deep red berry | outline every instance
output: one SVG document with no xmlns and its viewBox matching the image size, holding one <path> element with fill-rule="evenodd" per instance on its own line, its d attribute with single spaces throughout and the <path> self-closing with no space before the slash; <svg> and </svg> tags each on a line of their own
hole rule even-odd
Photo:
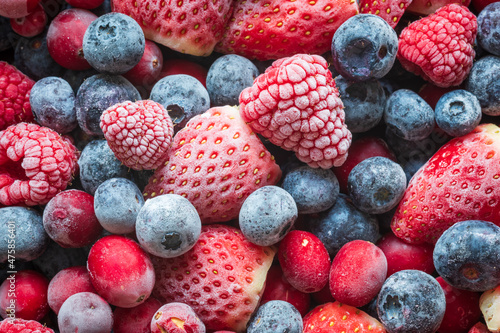
<svg viewBox="0 0 500 333">
<path fill-rule="evenodd" d="M 66 2 L 72 6 L 72 7 L 86 9 L 94 9 L 100 6 L 104 1 L 105 0 L 66 0 Z"/>
<path fill-rule="evenodd" d="M 162 70 L 160 75 L 158 79 L 162 78 L 169 75 L 183 74 L 192 76 L 199 80 L 203 85 L 206 89 L 206 81 L 208 70 L 204 67 L 199 64 L 189 60 L 185 59 L 165 59 Z"/>
<path fill-rule="evenodd" d="M 160 79 L 160 75 L 162 71 L 163 65 L 163 55 L 160 48 L 153 42 L 149 40 L 146 40 L 144 52 L 142 57 L 138 64 L 130 70 L 122 75 L 127 79 L 135 86 L 146 86 L 144 87 L 152 86 Z"/>
<path fill-rule="evenodd" d="M 421 97 L 434 109 L 441 96 L 450 91 L 457 89 L 456 87 L 439 87 L 431 83 L 425 83 L 420 89 L 418 93 L 420 97 Z"/>
<path fill-rule="evenodd" d="M 407 9 L 408 12 L 422 16 L 426 16 L 431 14 L 440 8 L 451 3 L 461 4 L 462 5 L 468 7 L 472 0 L 412 0 L 410 4 Z"/>
<path fill-rule="evenodd" d="M 36 321 L 32 320 L 26 320 L 17 318 L 16 320 L 6 319 L 0 322 L 0 333 L 55 333 L 52 329 L 47 327 Z"/>
<path fill-rule="evenodd" d="M 256 78 L 252 87 L 244 89 L 240 95 L 240 111 L 244 120 L 258 133 L 267 138 L 274 144 L 284 149 L 294 151 L 299 160 L 308 164 L 312 167 L 330 168 L 334 166 L 340 166 L 346 159 L 352 136 L 344 122 L 345 116 L 339 94 L 325 59 L 317 55 L 296 54 L 297 55 L 275 61 L 265 72 Z"/>
<path fill-rule="evenodd" d="M 387 0 L 383 1 L 371 0 L 360 0 L 359 5 L 360 13 L 365 14 L 371 14 L 379 16 L 385 20 L 393 29 L 399 22 L 405 11 L 412 2 L 412 0 Z"/>
<path fill-rule="evenodd" d="M 151 329 L 151 333 L 162 333 L 166 332 L 173 333 L 205 333 L 206 329 L 203 323 L 190 306 L 184 303 L 176 302 L 171 302 L 160 307 L 154 315 L 150 325 Z"/>
<path fill-rule="evenodd" d="M 2 0 L 2 6 L 0 6 L 0 15 L 9 18 L 18 18 L 26 16 L 33 11 L 40 2 L 40 0 Z"/>
<path fill-rule="evenodd" d="M 470 333 L 490 333 L 490 332 L 487 328 L 482 322 L 478 322 L 467 332 Z"/>
<path fill-rule="evenodd" d="M 328 252 L 322 242 L 312 233 L 305 231 L 291 230 L 280 243 L 278 253 L 278 258 L 285 278 L 292 286 L 300 291 L 307 293 L 311 293 L 321 290 L 328 282 L 328 278 L 330 266 L 330 258 Z"/>
<path fill-rule="evenodd" d="M 151 333 L 151 324 L 153 317 L 157 311 L 162 305 L 162 303 L 153 297 L 149 297 L 144 303 L 132 308 L 123 308 L 117 307 L 113 313 L 114 317 L 113 330 L 114 333 Z"/>
<path fill-rule="evenodd" d="M 10 23 L 13 31 L 20 35 L 24 37 L 32 37 L 37 35 L 43 32 L 47 23 L 48 19 L 44 9 L 40 3 L 31 13 L 24 17 L 14 19 L 10 19 Z"/>
</svg>

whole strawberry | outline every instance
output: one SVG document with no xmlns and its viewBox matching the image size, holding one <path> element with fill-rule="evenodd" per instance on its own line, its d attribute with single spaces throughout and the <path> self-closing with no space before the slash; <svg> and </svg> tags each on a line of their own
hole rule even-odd
<svg viewBox="0 0 500 333">
<path fill-rule="evenodd" d="M 217 51 L 223 53 L 235 53 L 250 58 L 256 58 L 260 60 L 276 59 L 293 55 L 297 53 L 322 54 L 329 50 L 334 32 L 345 21 L 358 13 L 358 6 L 355 0 L 327 0 L 305 1 L 259 0 L 255 1 L 237 0 L 235 5 L 232 16 L 227 23 L 223 37 L 216 47 Z"/>
<path fill-rule="evenodd" d="M 418 75 L 440 87 L 456 86 L 462 83 L 467 76 L 472 67 L 475 52 L 473 46 L 477 32 L 477 17 L 465 7 L 457 4 L 449 4 L 439 9 L 433 14 L 412 23 L 401 32 L 397 57 L 405 69 Z"/>
<path fill-rule="evenodd" d="M 168 193 L 172 193 L 184 196 L 195 206 L 203 223 L 211 223 L 228 221 L 237 217 L 242 204 L 251 193 L 262 186 L 276 184 L 280 178 L 281 172 L 273 157 L 267 150 L 260 140 L 244 122 L 237 109 L 229 106 L 211 108 L 201 115 L 193 117 L 182 130 L 175 135 L 168 157 L 168 163 L 155 171 L 144 191 L 145 199 Z"/>
<path fill-rule="evenodd" d="M 320 56 L 316 55 L 297 54 L 291 57 L 278 60 L 254 81 L 253 86 L 243 90 L 240 96 L 240 113 L 249 126 L 258 133 L 267 138 L 274 144 L 286 150 L 294 151 L 298 159 L 312 167 L 320 167 L 326 169 L 343 164 L 347 157 L 347 152 L 351 143 L 352 135 L 345 125 L 345 116 L 342 102 L 326 60 Z"/>
<path fill-rule="evenodd" d="M 148 1 L 138 0 L 134 1 L 124 0 L 112 0 L 112 11 L 128 15 L 138 22 L 144 32 L 146 39 L 152 40 L 180 52 L 198 56 L 208 56 L 213 50 L 215 45 L 222 37 L 225 22 L 229 19 L 233 4 L 233 0 L 194 1 L 180 0 L 176 1 L 156 0 Z"/>
<path fill-rule="evenodd" d="M 249 242 L 238 229 L 224 225 L 212 224 L 214 225 L 203 226 L 201 235 L 195 246 L 188 252 L 175 258 L 165 259 L 156 257 L 152 258 L 156 274 L 156 283 L 153 295 L 165 303 L 179 302 L 188 304 L 205 324 L 207 331 L 228 330 L 243 332 L 251 315 L 257 307 L 263 290 L 267 272 L 273 262 L 274 250 L 268 247 L 262 247 Z"/>
<path fill-rule="evenodd" d="M 498 166 L 500 162 L 500 128 L 493 124 L 482 124 L 469 134 L 453 139 L 439 149 L 428 162 L 423 165 L 410 181 L 406 191 L 393 217 L 391 227 L 396 236 L 410 243 L 435 243 L 441 234 L 452 225 L 459 221 L 470 220 L 477 220 L 490 221 L 500 226 L 500 205 L 500 172 Z"/>
</svg>

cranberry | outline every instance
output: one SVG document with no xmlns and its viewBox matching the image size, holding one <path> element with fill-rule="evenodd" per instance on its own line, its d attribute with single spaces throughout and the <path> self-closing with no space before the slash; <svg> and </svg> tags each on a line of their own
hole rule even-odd
<svg viewBox="0 0 500 333">
<path fill-rule="evenodd" d="M 41 0 L 2 0 L 0 8 L 0 16 L 11 18 L 19 18 L 27 16 L 30 13 L 36 8 L 40 1 Z"/>
<path fill-rule="evenodd" d="M 159 47 L 152 41 L 146 40 L 144 52 L 142 57 L 138 64 L 130 70 L 122 75 L 127 79 L 135 86 L 153 86 L 158 79 L 161 73 L 163 66 L 163 56 L 161 51 Z"/>
<path fill-rule="evenodd" d="M 37 35 L 43 32 L 48 21 L 47 16 L 41 4 L 38 4 L 35 8 L 31 13 L 24 17 L 18 18 L 14 18 L 10 19 L 10 23 L 13 31 L 20 35 L 24 37 L 32 37 Z"/>
<path fill-rule="evenodd" d="M 105 0 L 66 0 L 66 2 L 72 6 L 72 7 L 86 9 L 94 9 L 101 5 L 104 1 Z"/>
<path fill-rule="evenodd" d="M 169 75 L 184 74 L 192 76 L 199 80 L 203 85 L 206 89 L 206 79 L 208 72 L 206 68 L 194 62 L 184 59 L 166 59 L 163 64 L 163 68 L 159 77 L 158 76 L 158 80 L 164 77 Z"/>
<path fill-rule="evenodd" d="M 150 297 L 144 303 L 132 308 L 121 308 L 117 307 L 114 311 L 114 318 L 113 331 L 116 333 L 151 333 L 151 322 L 154 315 L 162 305 L 160 301 L 154 298 Z"/>
</svg>

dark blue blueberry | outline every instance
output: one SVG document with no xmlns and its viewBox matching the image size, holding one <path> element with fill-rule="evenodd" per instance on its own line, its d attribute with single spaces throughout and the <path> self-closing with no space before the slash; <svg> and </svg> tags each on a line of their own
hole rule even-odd
<svg viewBox="0 0 500 333">
<path fill-rule="evenodd" d="M 22 72 L 35 81 L 45 77 L 52 76 L 61 77 L 65 70 L 66 69 L 56 63 L 54 59 L 51 57 L 47 47 L 46 36 L 46 32 L 43 33 L 31 38 L 20 38 L 16 46 L 14 57 L 14 65 Z"/>
<path fill-rule="evenodd" d="M 384 120 L 388 128 L 395 134 L 401 138 L 411 141 L 422 140 L 429 136 L 432 132 L 435 126 L 434 111 L 427 102 L 416 93 L 407 89 L 399 89 L 390 95 L 387 101 L 384 114 Z"/>
<path fill-rule="evenodd" d="M 100 121 L 100 117 L 107 108 L 117 103 L 128 101 L 133 101 L 140 100 L 141 96 L 135 87 L 127 80 L 121 76 L 116 75 L 98 74 L 85 80 L 81 85 L 77 92 L 75 105 L 77 118 L 79 126 L 89 135 L 98 135 L 102 137 L 103 133 L 99 125 Z"/>
<path fill-rule="evenodd" d="M 134 232 L 137 215 L 144 204 L 144 199 L 142 193 L 134 182 L 125 178 L 111 178 L 99 185 L 96 190 L 94 196 L 94 209 L 96 216 L 103 228 L 111 233 L 118 234 L 126 234 Z"/>
<path fill-rule="evenodd" d="M 500 100 L 498 97 L 500 94 L 500 57 L 490 55 L 482 58 L 475 62 L 466 81 L 466 89 L 477 97 L 480 103 L 483 113 L 487 115 L 496 116 L 500 115 Z"/>
<path fill-rule="evenodd" d="M 283 189 L 291 195 L 295 201 L 299 214 L 309 214 L 322 212 L 332 207 L 338 197 L 339 191 L 339 183 L 334 173 L 330 169 L 312 168 L 308 166 L 300 166 L 289 171 L 284 178 L 282 185 Z"/>
<path fill-rule="evenodd" d="M 303 321 L 300 312 L 291 304 L 285 301 L 279 300 L 272 300 L 260 306 L 249 322 L 247 328 L 247 333 L 302 333 L 303 329 Z"/>
<path fill-rule="evenodd" d="M 136 225 L 136 235 L 142 247 L 149 253 L 162 258 L 172 258 L 183 254 L 191 249 L 195 244 L 199 238 L 201 231 L 201 220 L 195 207 L 185 198 L 176 194 L 163 194 L 147 200 L 137 216 Z"/>
<path fill-rule="evenodd" d="M 308 218 L 308 229 L 319 238 L 323 243 L 332 257 L 339 251 L 342 246 L 351 241 L 360 239 L 374 243 L 380 238 L 378 222 L 375 217 L 359 210 L 352 204 L 349 197 L 344 194 L 340 193 L 333 207 L 326 211 L 313 215 Z"/>
<path fill-rule="evenodd" d="M 461 136 L 470 132 L 480 123 L 482 115 L 480 103 L 479 102 L 475 95 L 465 90 L 457 89 L 444 94 L 439 100 L 435 108 L 435 120 L 437 125 L 445 132 L 451 136 Z"/>
<path fill-rule="evenodd" d="M 254 80 L 259 74 L 259 69 L 249 60 L 239 55 L 232 54 L 219 57 L 210 67 L 207 75 L 206 84 L 212 106 L 239 105 L 239 96 L 242 90 L 248 87 L 252 86 Z"/>
<path fill-rule="evenodd" d="M 408 184 L 412 177 L 429 159 L 422 154 L 416 154 L 402 164 L 402 167 L 406 176 L 407 184 Z"/>
<path fill-rule="evenodd" d="M 298 216 L 297 206 L 292 196 L 285 190 L 277 186 L 270 185 L 262 187 L 251 193 L 245 200 L 239 212 L 239 225 L 242 232 L 249 241 L 260 246 L 269 246 L 277 243 L 286 236 L 294 224 Z"/>
<path fill-rule="evenodd" d="M 393 333 L 408 333 L 412 332 L 425 333 L 435 333 L 439 327 L 444 316 L 446 305 L 446 299 L 443 290 L 435 278 L 424 272 L 417 270 L 404 270 L 395 273 L 388 278 L 384 283 L 379 293 L 377 303 L 377 310 L 380 320 L 388 332 Z"/>
<path fill-rule="evenodd" d="M 473 291 L 485 291 L 494 288 L 500 284 L 500 227 L 490 222 L 475 220 L 469 220 L 456 223 L 444 232 L 438 240 L 434 248 L 433 257 L 434 263 L 436 270 L 443 279 L 455 288 Z"/>
<path fill-rule="evenodd" d="M 44 229 L 43 224 L 42 215 L 34 209 L 23 207 L 5 207 L 0 209 L 0 262 L 7 262 L 15 266 L 15 261 L 30 261 L 35 259 L 41 255 L 49 244 L 49 238 Z M 8 259 L 14 259 L 13 263 Z"/>
<path fill-rule="evenodd" d="M 91 66 L 102 73 L 113 74 L 122 74 L 133 68 L 141 59 L 143 55 L 145 47 L 145 39 L 143 31 L 137 22 L 130 17 L 122 13 L 112 12 L 99 17 L 90 24 L 85 33 L 83 40 L 83 48 L 84 56 Z"/>
<path fill-rule="evenodd" d="M 402 167 L 398 164 L 387 158 L 379 156 L 375 156 L 364 160 L 356 165 L 349 174 L 347 187 L 350 196 L 354 205 L 360 210 L 370 214 L 379 214 L 387 212 L 396 206 L 404 195 L 407 183 L 405 174 Z"/>
<path fill-rule="evenodd" d="M 84 248 L 63 248 L 54 241 L 50 240 L 47 248 L 43 254 L 36 259 L 32 261 L 37 270 L 41 272 L 49 279 L 50 279 L 63 269 L 75 266 L 85 266 L 88 256 L 88 251 Z"/>
<path fill-rule="evenodd" d="M 500 15 L 500 3 L 494 2 L 486 6 L 479 14 L 477 18 L 478 29 L 477 34 L 477 40 L 480 45 L 487 51 L 493 55 L 500 56 L 500 20 L 498 19 Z"/>
<path fill-rule="evenodd" d="M 373 128 L 379 123 L 383 116 L 387 98 L 383 86 L 376 80 L 371 80 L 360 82 L 355 82 L 347 80 L 341 76 L 336 76 L 335 81 L 337 86 L 344 106 L 345 118 L 345 122 L 349 130 L 353 133 L 360 133 L 365 132 Z"/>
<path fill-rule="evenodd" d="M 111 149 L 110 149 L 106 140 L 93 140 L 85 146 L 78 161 L 79 167 L 80 179 L 82 186 L 87 193 L 93 195 L 100 184 L 109 179 L 118 177 L 127 178 L 128 176 L 128 168 L 121 163 L 115 156 Z"/>
<path fill-rule="evenodd" d="M 96 8 L 89 10 L 98 16 L 101 16 L 109 13 L 112 12 L 111 4 L 111 0 L 104 0 L 103 3 Z"/>
<path fill-rule="evenodd" d="M 199 80 L 191 76 L 182 74 L 167 76 L 159 80 L 153 87 L 150 94 L 150 99 L 162 104 L 167 110 L 174 123 L 176 131 L 183 128 L 190 119 L 195 116 L 203 113 L 210 108 L 210 98 L 208 92 Z"/>
<path fill-rule="evenodd" d="M 66 69 L 62 77 L 65 80 L 69 83 L 76 95 L 80 86 L 86 79 L 94 75 L 99 74 L 95 69 L 91 68 L 90 69 L 84 70 L 76 70 Z"/>
<path fill-rule="evenodd" d="M 336 31 L 332 40 L 332 56 L 333 64 L 338 73 L 347 79 L 358 81 L 367 80 L 373 78 L 381 78 L 387 74 L 393 66 L 396 56 L 398 48 L 398 37 L 395 31 L 382 19 L 378 16 L 370 14 L 359 14 L 350 18 L 341 25 Z"/>
<path fill-rule="evenodd" d="M 13 31 L 10 24 L 10 19 L 2 16 L 0 16 L 0 52 L 5 51 L 11 48 L 15 45 L 15 36 L 17 36 Z"/>
<path fill-rule="evenodd" d="M 36 82 L 32 88 L 30 94 L 30 103 L 35 119 L 39 124 L 53 129 L 57 132 L 63 134 L 69 133 L 76 128 L 77 124 L 75 105 L 75 95 L 73 90 L 67 81 L 58 77 L 46 77 Z"/>
</svg>

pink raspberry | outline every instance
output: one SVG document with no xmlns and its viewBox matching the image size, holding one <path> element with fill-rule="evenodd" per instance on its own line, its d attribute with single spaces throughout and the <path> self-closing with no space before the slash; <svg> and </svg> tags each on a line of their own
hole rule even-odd
<svg viewBox="0 0 500 333">
<path fill-rule="evenodd" d="M 325 59 L 317 55 L 296 54 L 297 55 L 275 61 L 268 69 L 255 80 L 253 86 L 243 90 L 240 96 L 240 111 L 244 120 L 248 123 L 253 130 L 267 138 L 274 144 L 286 150 L 294 151 L 299 159 L 313 167 L 330 168 L 334 166 L 340 166 L 345 161 L 352 137 L 344 122 L 345 116 L 339 94 Z"/>
<path fill-rule="evenodd" d="M 108 143 L 109 146 L 119 160 L 128 167 L 135 170 L 145 170 L 155 169 L 163 165 L 168 158 L 167 154 L 172 140 L 173 132 L 173 124 L 167 110 L 159 103 L 149 100 L 142 100 L 134 102 L 128 101 L 116 104 L 105 110 L 101 116 L 100 126 Z"/>
<path fill-rule="evenodd" d="M 36 124 L 18 123 L 0 132 L 0 203 L 7 206 L 23 204 L 30 206 L 45 204 L 58 193 L 67 187 L 77 169 L 78 154 L 73 144 L 66 138 L 61 136 L 53 130 Z"/>
<path fill-rule="evenodd" d="M 473 46 L 477 32 L 477 20 L 474 14 L 469 11 L 467 7 L 456 4 L 449 4 L 438 9 L 435 13 L 412 23 L 401 32 L 397 57 L 404 68 L 424 78 L 439 87 L 445 87 L 456 86 L 462 83 L 471 70 L 475 53 Z"/>
<path fill-rule="evenodd" d="M 29 320 L 19 319 L 12 320 L 8 318 L 0 322 L 0 333 L 54 333 L 54 331 L 38 322 L 33 320 Z"/>
</svg>

